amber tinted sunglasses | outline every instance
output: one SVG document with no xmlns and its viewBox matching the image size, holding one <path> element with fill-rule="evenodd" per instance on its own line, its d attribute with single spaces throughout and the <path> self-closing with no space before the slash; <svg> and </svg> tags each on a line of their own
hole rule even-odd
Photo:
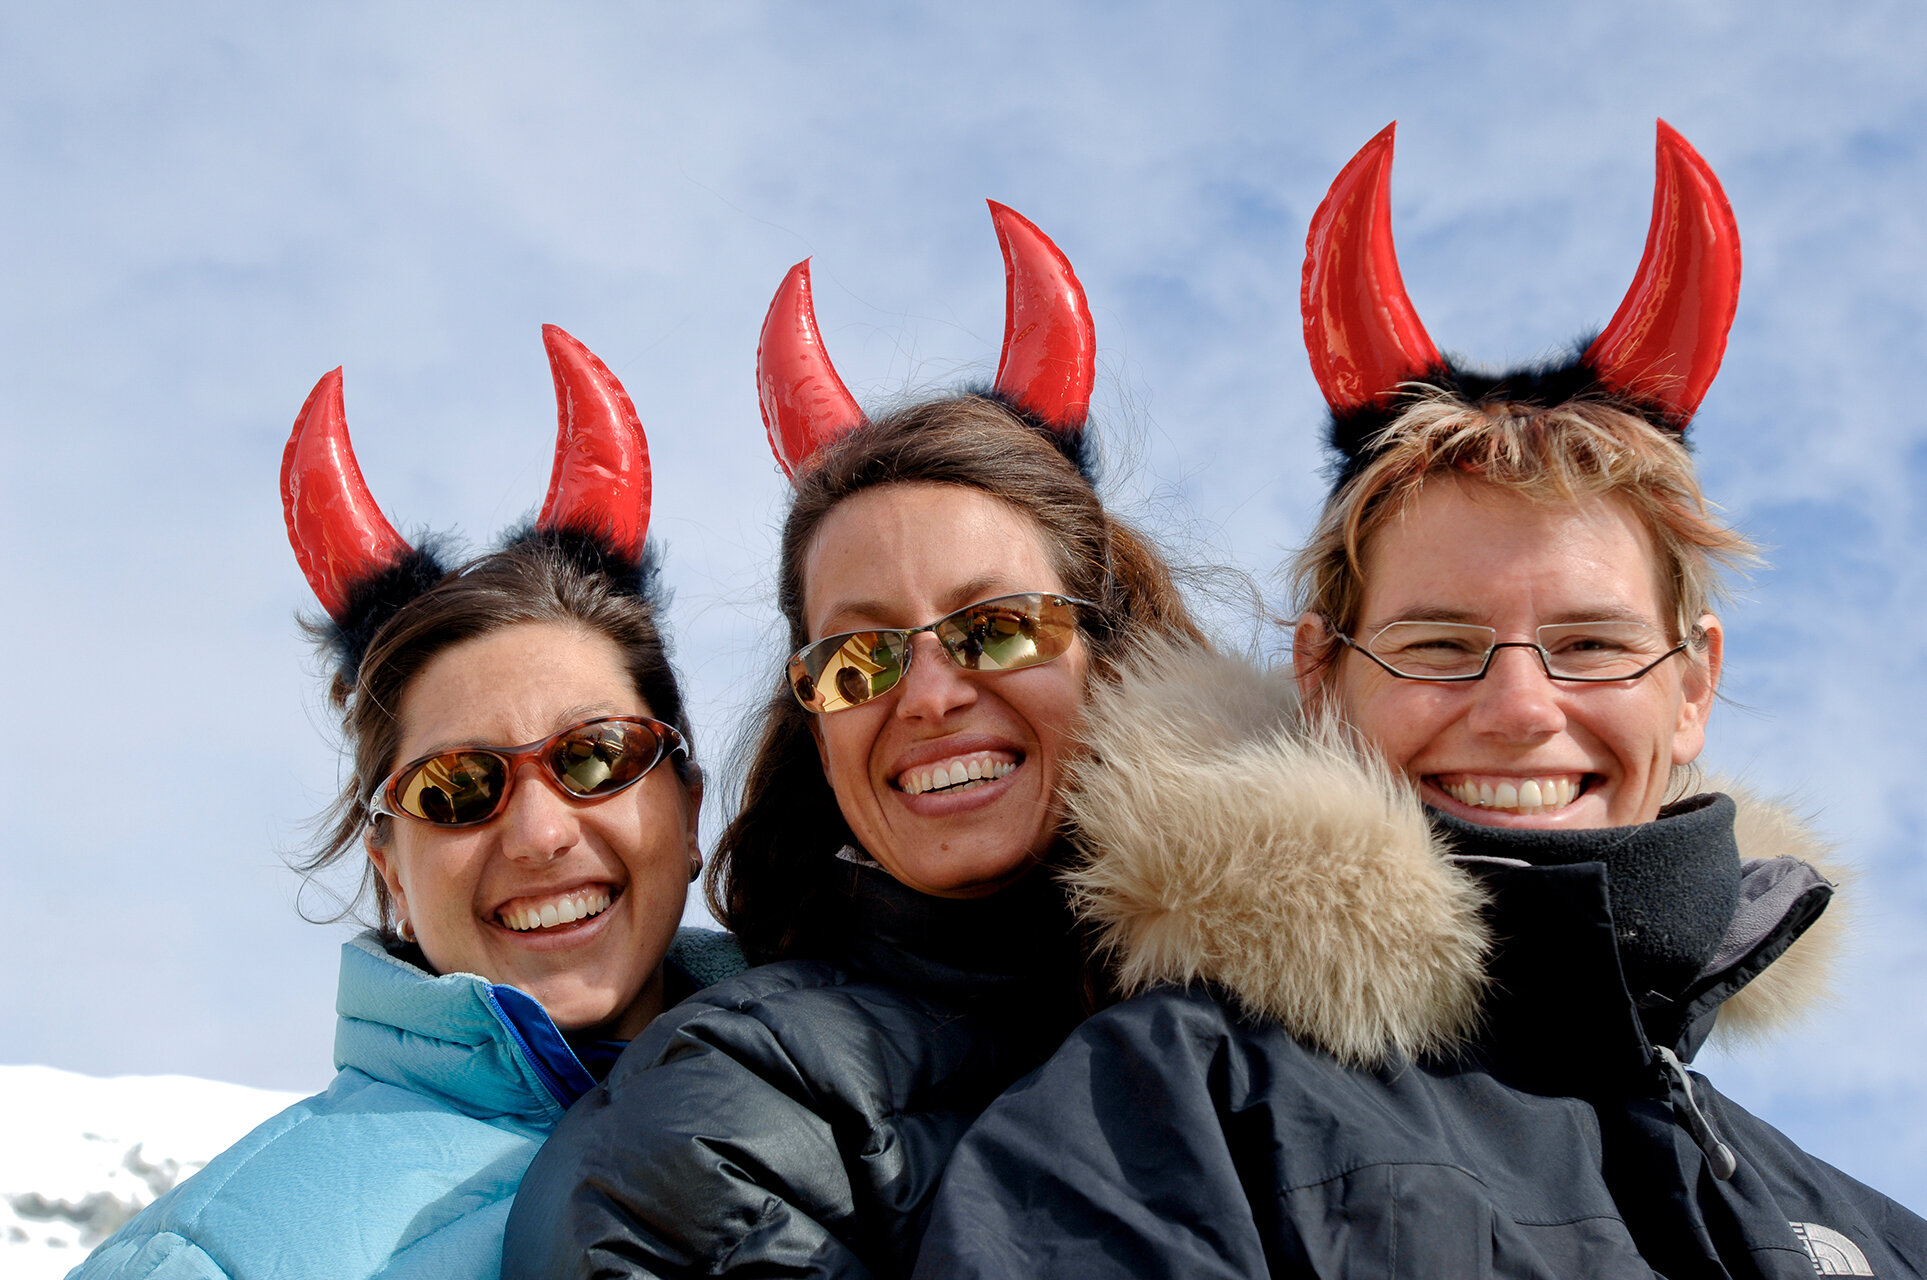
<svg viewBox="0 0 1927 1280">
<path fill-rule="evenodd" d="M 914 652 L 913 636 L 930 632 L 955 666 L 968 671 L 1014 671 L 1047 663 L 1066 653 L 1078 628 L 1077 610 L 1095 608 L 1087 602 L 1051 593 L 1032 592 L 1002 596 L 972 604 L 924 626 L 905 629 L 872 629 L 831 635 L 800 648 L 788 663 L 788 679 L 796 698 L 807 711 L 826 714 L 863 704 L 895 687 L 907 671 Z"/>
<path fill-rule="evenodd" d="M 541 741 L 517 747 L 470 746 L 434 753 L 403 766 L 383 781 L 370 805 L 370 813 L 409 818 L 444 827 L 463 827 L 485 823 L 502 812 L 521 764 L 532 759 L 541 762 L 560 793 L 577 800 L 600 800 L 633 786 L 673 752 L 687 752 L 681 734 L 669 725 L 643 717 L 603 717 L 573 725 Z"/>
</svg>

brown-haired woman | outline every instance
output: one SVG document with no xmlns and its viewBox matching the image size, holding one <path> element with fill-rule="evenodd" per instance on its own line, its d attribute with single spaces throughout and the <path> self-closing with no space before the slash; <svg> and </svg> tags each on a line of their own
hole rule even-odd
<svg viewBox="0 0 1927 1280">
<path fill-rule="evenodd" d="M 1710 516 L 1681 436 L 1719 363 L 1737 292 L 1738 233 L 1710 169 L 1662 124 L 1660 185 L 1646 261 L 1614 322 L 1570 364 L 1484 377 L 1438 356 L 1402 292 L 1388 229 L 1389 128 L 1335 182 L 1310 233 L 1303 294 L 1311 362 L 1332 408 L 1339 480 L 1294 575 L 1302 593 L 1292 672 L 1259 673 L 1214 656 L 1176 656 L 1135 671 L 1090 712 L 1091 766 L 1079 774 L 1069 808 L 1094 858 L 1077 879 L 1126 987 L 1146 989 L 1091 1018 L 1044 1068 L 992 1106 L 955 1152 L 916 1273 L 933 1277 L 1031 1277 L 1919 1275 L 1927 1265 L 1927 1222 L 1803 1152 L 1684 1067 L 1715 1027 L 1757 1031 L 1815 996 L 1832 885 L 1808 860 L 1825 847 L 1786 812 L 1743 796 L 1686 793 L 1721 673 L 1718 572 L 1749 549 Z"/>
<path fill-rule="evenodd" d="M 760 362 L 771 440 L 797 488 L 783 540 L 778 592 L 793 649 L 784 683 L 770 702 L 739 815 L 724 836 L 710 883 L 711 904 L 764 966 L 698 997 L 654 1025 L 566 1121 L 534 1166 L 509 1222 L 505 1275 L 893 1275 L 907 1269 L 949 1148 L 989 1099 L 1045 1058 L 1082 1014 L 1081 949 L 1051 867 L 1064 850 L 1058 790 L 1089 685 L 1137 634 L 1197 638 L 1165 567 L 1140 537 L 1105 512 L 1081 463 L 1091 375 L 1089 317 L 1067 263 L 1030 223 L 993 205 L 1011 279 L 1012 323 L 996 392 L 940 399 L 866 422 L 820 355 L 803 266 L 792 272 L 766 323 Z"/>
<path fill-rule="evenodd" d="M 733 943 L 716 932 L 677 929 L 688 885 L 701 867 L 694 840 L 701 788 L 677 679 L 666 655 L 644 551 L 648 485 L 646 444 L 623 389 L 587 349 L 554 327 L 545 332 L 563 414 L 554 485 L 537 525 L 502 549 L 447 572 L 432 548 L 409 548 L 380 515 L 361 480 L 347 438 L 339 370 L 323 378 L 297 421 L 283 465 L 290 540 L 331 620 L 314 630 L 338 664 L 332 691 L 354 759 L 331 833 L 307 871 L 362 852 L 379 923 L 343 947 L 334 1083 L 262 1125 L 107 1240 L 77 1274 L 87 1276 L 490 1277 L 498 1270 L 503 1219 L 528 1162 L 551 1127 L 663 1005 L 743 968 Z"/>
</svg>

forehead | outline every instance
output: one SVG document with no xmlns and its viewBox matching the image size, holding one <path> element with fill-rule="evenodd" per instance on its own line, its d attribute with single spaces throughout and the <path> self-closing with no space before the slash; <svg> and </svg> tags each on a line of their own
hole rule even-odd
<svg viewBox="0 0 1927 1280">
<path fill-rule="evenodd" d="M 1065 591 L 1043 529 L 1036 521 L 1008 503 L 978 489 L 955 485 L 918 482 L 880 486 L 862 491 L 839 504 L 822 521 L 805 552 L 802 566 L 805 624 L 812 636 L 863 625 L 915 626 L 976 600 L 1023 590 Z"/>
<path fill-rule="evenodd" d="M 398 719 L 401 741 L 397 759 L 406 760 L 451 746 L 482 744 L 509 747 L 537 740 L 581 720 L 601 715 L 649 714 L 634 687 L 616 642 L 594 629 L 551 623 L 520 623 L 449 646 L 428 661 L 403 693 Z"/>
<path fill-rule="evenodd" d="M 1632 616 L 1661 624 L 1659 569 L 1652 536 L 1628 504 L 1614 497 L 1589 497 L 1567 502 L 1542 502 L 1488 482 L 1452 477 L 1431 483 L 1375 533 L 1364 548 L 1361 624 L 1383 623 L 1405 617 L 1426 617 L 1502 626 Z"/>
</svg>

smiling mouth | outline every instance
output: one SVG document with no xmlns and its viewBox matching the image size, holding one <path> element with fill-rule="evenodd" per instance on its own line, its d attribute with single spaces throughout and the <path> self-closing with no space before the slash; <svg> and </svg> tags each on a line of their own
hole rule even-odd
<svg viewBox="0 0 1927 1280">
<path fill-rule="evenodd" d="M 894 781 L 900 791 L 912 796 L 931 793 L 954 794 L 984 786 L 1006 776 L 1018 767 L 1022 760 L 1011 760 L 992 753 L 972 753 L 907 770 Z"/>
<path fill-rule="evenodd" d="M 1446 795 L 1466 806 L 1522 815 L 1550 814 L 1566 807 L 1585 792 L 1585 774 L 1570 774 L 1529 778 L 1456 775 L 1449 781 L 1444 776 L 1434 776 L 1433 783 Z"/>
<path fill-rule="evenodd" d="M 615 897 L 606 886 L 592 886 L 559 894 L 514 900 L 496 912 L 497 922 L 512 931 L 524 933 L 571 924 L 597 916 L 608 909 Z"/>
</svg>

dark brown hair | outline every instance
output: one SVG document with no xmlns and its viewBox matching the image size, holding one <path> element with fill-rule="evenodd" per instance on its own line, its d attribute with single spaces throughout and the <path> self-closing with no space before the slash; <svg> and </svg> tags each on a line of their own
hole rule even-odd
<svg viewBox="0 0 1927 1280">
<path fill-rule="evenodd" d="M 919 404 L 869 422 L 824 451 L 799 479 L 782 538 L 777 597 L 793 650 L 810 641 L 804 614 L 803 561 L 825 517 L 850 496 L 879 486 L 910 483 L 949 484 L 979 490 L 1011 505 L 1035 523 L 1067 593 L 1096 604 L 1095 616 L 1082 619 L 1096 672 L 1109 673 L 1134 634 L 1155 633 L 1202 641 L 1164 561 L 1140 535 L 1108 514 L 1085 475 L 1057 441 L 993 398 L 965 394 Z M 834 857 L 852 838 L 822 767 L 808 714 L 780 680 L 764 710 L 739 809 L 721 837 L 704 884 L 711 912 L 732 930 L 755 962 L 820 951 L 840 934 L 842 916 L 831 888 Z"/>
<path fill-rule="evenodd" d="M 604 636 L 617 646 L 635 689 L 654 717 L 681 731 L 690 755 L 670 757 L 686 786 L 700 779 L 680 687 L 657 624 L 653 569 L 614 577 L 596 568 L 569 536 L 532 533 L 462 566 L 401 607 L 377 630 L 352 680 L 337 675 L 329 699 L 341 714 L 345 739 L 353 758 L 352 777 L 322 820 L 325 834 L 320 848 L 293 864 L 310 877 L 356 848 L 370 823 L 375 844 L 383 844 L 392 817 L 369 817 L 368 806 L 377 787 L 400 762 L 395 758 L 401 742 L 400 706 L 413 680 L 438 654 L 453 646 L 521 623 L 551 623 L 577 627 Z M 372 895 L 384 933 L 391 929 L 391 905 L 385 883 L 370 864 L 364 867 L 360 890 L 334 919 L 351 913 L 364 895 Z M 309 629 L 324 645 L 333 642 L 333 630 L 325 623 Z"/>
</svg>

